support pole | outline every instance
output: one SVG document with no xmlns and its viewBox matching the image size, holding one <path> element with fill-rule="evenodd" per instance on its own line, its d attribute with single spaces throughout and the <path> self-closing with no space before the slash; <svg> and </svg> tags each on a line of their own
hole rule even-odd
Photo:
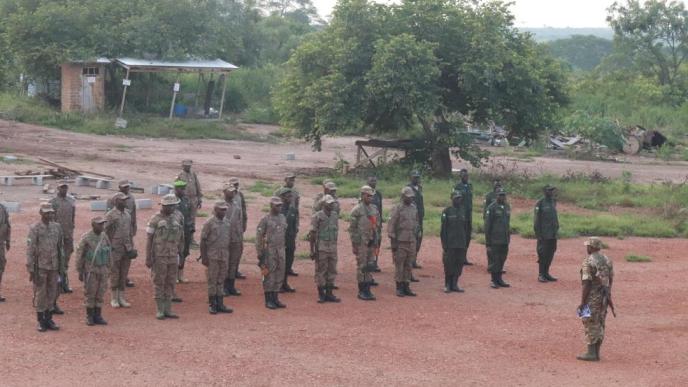
<svg viewBox="0 0 688 387">
<path fill-rule="evenodd" d="M 202 74 L 203 73 L 199 71 L 197 83 L 197 87 L 194 99 L 194 115 L 197 111 L 198 107 L 198 99 L 202 82 L 203 82 Z"/>
<path fill-rule="evenodd" d="M 123 110 L 124 108 L 127 91 L 128 85 L 124 83 L 123 89 L 123 93 L 120 107 L 118 117 L 121 118 L 123 114 Z M 125 79 L 127 81 L 129 81 L 130 70 L 131 69 L 127 68 Z"/>
<path fill-rule="evenodd" d="M 225 98 L 226 87 L 227 83 L 227 79 L 229 75 L 229 73 L 225 73 L 224 76 L 222 92 L 218 119 L 222 119 L 223 110 Z"/>
<path fill-rule="evenodd" d="M 170 109 L 169 115 L 169 119 L 172 119 L 173 117 L 175 101 L 176 101 L 176 97 L 178 93 L 178 91 L 175 86 L 179 83 L 179 75 L 173 86 L 173 96 Z"/>
</svg>

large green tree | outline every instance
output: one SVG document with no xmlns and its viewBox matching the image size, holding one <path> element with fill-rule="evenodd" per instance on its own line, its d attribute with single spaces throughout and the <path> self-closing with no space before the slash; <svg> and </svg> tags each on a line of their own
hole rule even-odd
<svg viewBox="0 0 688 387">
<path fill-rule="evenodd" d="M 586 71 L 592 70 L 600 64 L 608 56 L 614 51 L 613 42 L 610 40 L 591 35 L 575 35 L 569 38 L 559 39 L 546 43 L 547 47 L 553 56 L 562 60 L 571 65 L 574 69 Z"/>
<path fill-rule="evenodd" d="M 395 133 L 411 131 L 423 138 L 427 148 L 427 161 L 436 173 L 445 175 L 451 172 L 450 150 L 475 165 L 485 154 L 473 147 L 463 129 L 463 121 L 479 124 L 493 120 L 508 127 L 512 134 L 531 139 L 550 125 L 559 106 L 566 102 L 565 79 L 559 63 L 527 35 L 517 32 L 507 5 L 500 1 L 477 2 L 466 0 L 407 0 L 398 5 L 382 5 L 363 0 L 343 0 L 338 3 L 330 25 L 322 32 L 305 41 L 287 63 L 286 74 L 274 98 L 283 123 L 318 146 L 323 135 L 354 131 L 361 133 Z"/>
</svg>

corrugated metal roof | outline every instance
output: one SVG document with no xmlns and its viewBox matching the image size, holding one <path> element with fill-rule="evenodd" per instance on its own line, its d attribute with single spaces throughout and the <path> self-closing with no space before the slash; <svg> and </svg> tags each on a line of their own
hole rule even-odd
<svg viewBox="0 0 688 387">
<path fill-rule="evenodd" d="M 178 69 L 184 69 L 227 71 L 238 69 L 238 67 L 228 62 L 219 59 L 209 60 L 168 61 L 151 60 L 132 58 L 116 58 L 115 61 L 125 67 L 133 69 L 139 69 L 162 68 L 171 70 Z"/>
</svg>

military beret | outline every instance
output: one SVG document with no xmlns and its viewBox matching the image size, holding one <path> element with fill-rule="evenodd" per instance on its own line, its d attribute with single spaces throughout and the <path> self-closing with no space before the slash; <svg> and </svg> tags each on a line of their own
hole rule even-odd
<svg viewBox="0 0 688 387">
<path fill-rule="evenodd" d="M 106 223 L 108 221 L 102 216 L 97 216 L 93 218 L 92 217 L 91 224 L 93 225 Z"/>
<path fill-rule="evenodd" d="M 180 201 L 175 194 L 168 194 L 162 197 L 160 204 L 164 206 L 177 205 Z"/>
<path fill-rule="evenodd" d="M 183 188 L 187 186 L 187 182 L 183 180 L 176 180 L 175 182 L 174 180 L 173 186 L 176 187 Z"/>
</svg>

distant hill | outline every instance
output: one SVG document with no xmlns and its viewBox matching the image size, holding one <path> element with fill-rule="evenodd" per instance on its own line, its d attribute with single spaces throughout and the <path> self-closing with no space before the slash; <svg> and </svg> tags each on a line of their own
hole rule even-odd
<svg viewBox="0 0 688 387">
<path fill-rule="evenodd" d="M 605 39 L 612 40 L 613 36 L 613 31 L 609 28 L 554 28 L 550 27 L 540 28 L 521 27 L 519 30 L 532 33 L 536 41 L 541 42 L 548 42 L 550 41 L 569 38 L 575 35 L 591 35 Z"/>
</svg>

